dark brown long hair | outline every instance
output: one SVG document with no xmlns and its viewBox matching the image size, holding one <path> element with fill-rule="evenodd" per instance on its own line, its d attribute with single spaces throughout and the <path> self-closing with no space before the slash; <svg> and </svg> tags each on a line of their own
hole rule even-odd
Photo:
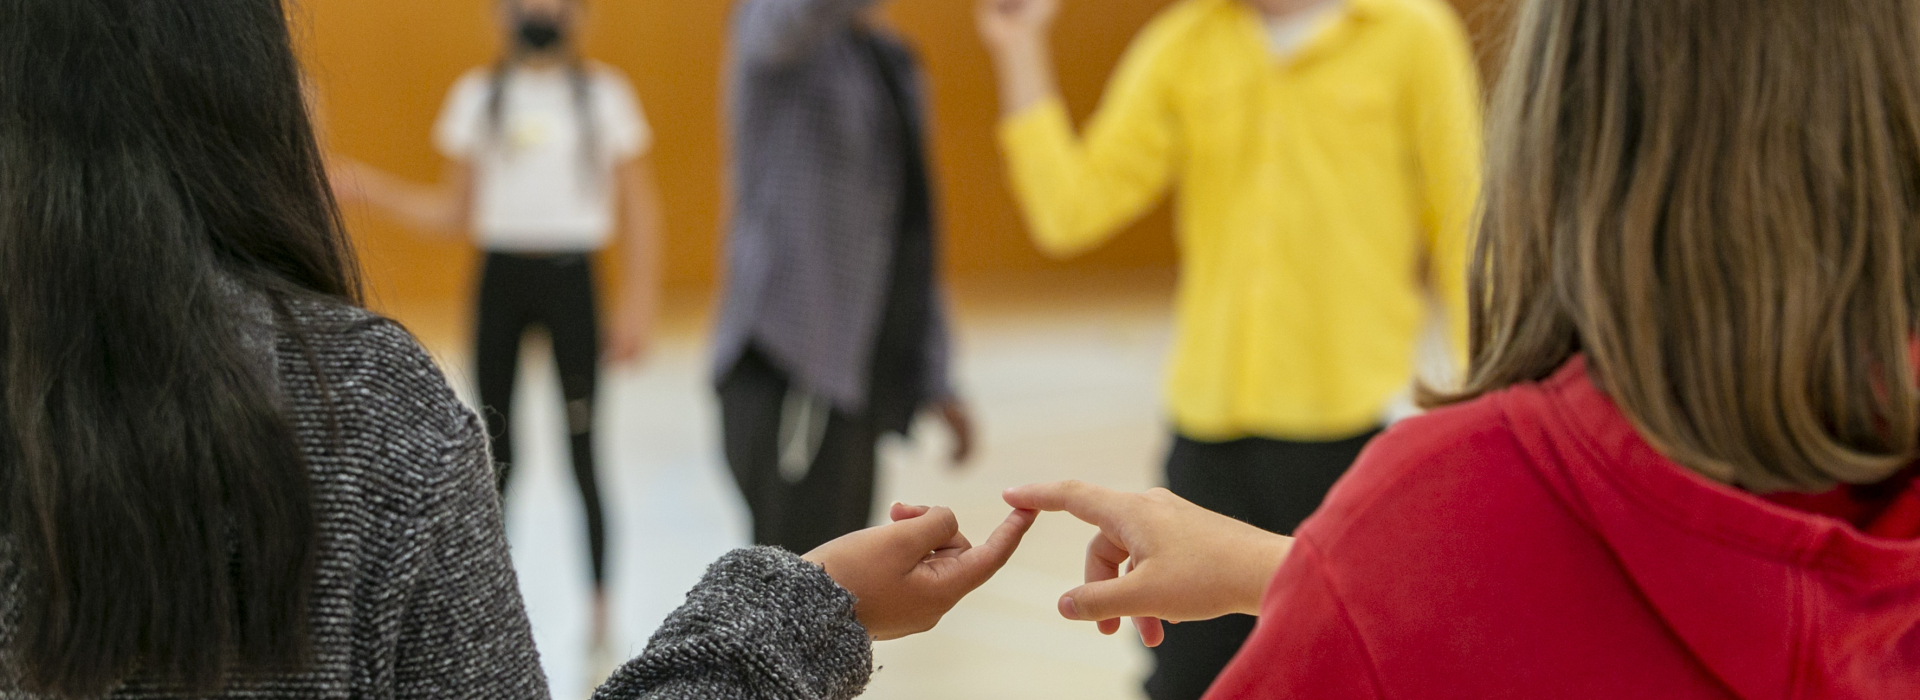
<svg viewBox="0 0 1920 700">
<path fill-rule="evenodd" d="M 1756 491 L 1813 490 L 1885 480 L 1913 459 L 1920 436 L 1920 406 L 1912 357 L 1920 272 L 1920 21 L 1911 0 L 1526 0 L 1517 19 L 1517 37 L 1491 109 L 1490 158 L 1477 252 L 1470 271 L 1472 366 L 1464 391 L 1445 400 L 1463 400 L 1548 375 L 1577 352 L 1586 354 L 1593 377 L 1662 452 L 1707 476 Z"/>
<path fill-rule="evenodd" d="M 134 675 L 197 696 L 216 693 L 233 677 L 298 669 L 310 654 L 308 614 L 319 536 L 308 468 L 274 386 L 270 361 L 251 343 L 234 283 L 265 292 L 294 339 L 303 335 L 285 314 L 293 297 L 354 303 L 360 288 L 312 131 L 281 0 L 7 0 L 0 3 L 0 557 L 0 571 L 16 581 L 0 683 L 0 696 L 100 698 Z"/>
</svg>

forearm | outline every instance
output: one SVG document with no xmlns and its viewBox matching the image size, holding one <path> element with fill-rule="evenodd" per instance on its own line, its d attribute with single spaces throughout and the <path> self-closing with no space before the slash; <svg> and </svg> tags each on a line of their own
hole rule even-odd
<svg viewBox="0 0 1920 700">
<path fill-rule="evenodd" d="M 469 214 L 461 204 L 463 198 L 441 187 L 422 186 L 399 182 L 376 200 L 377 204 L 408 225 L 414 228 L 450 237 L 464 234 L 468 227 Z"/>
<path fill-rule="evenodd" d="M 1240 563 L 1231 582 L 1235 612 L 1248 615 L 1259 616 L 1268 588 L 1294 547 L 1295 538 L 1268 533 L 1261 533 L 1265 536 L 1250 540 L 1245 556 L 1237 558 Z"/>
<path fill-rule="evenodd" d="M 467 231 L 470 219 L 469 200 L 459 190 L 461 183 L 424 185 L 408 181 L 369 167 L 357 165 L 346 166 L 348 187 L 353 189 L 353 197 L 415 229 L 449 237 L 461 235 Z"/>
<path fill-rule="evenodd" d="M 1055 67 L 1049 40 L 1042 36 L 1011 42 L 995 48 L 993 56 L 998 78 L 1003 117 L 1012 117 L 1023 113 L 1050 98 L 1058 98 L 1059 92 Z"/>
<path fill-rule="evenodd" d="M 644 195 L 636 197 L 631 205 L 635 214 L 628 223 L 627 244 L 625 259 L 627 282 L 630 298 L 657 299 L 661 278 L 661 253 L 663 242 L 664 219 L 657 193 L 648 192 Z"/>
<path fill-rule="evenodd" d="M 623 169 L 621 175 L 625 215 L 623 219 L 624 235 L 621 263 L 621 313 L 642 315 L 650 318 L 657 310 L 662 282 L 662 250 L 664 238 L 664 213 L 656 179 L 650 165 L 644 161 L 636 161 Z"/>
<path fill-rule="evenodd" d="M 871 643 L 866 629 L 855 619 L 853 596 L 838 586 L 822 569 L 780 549 L 758 548 L 735 551 L 714 564 L 688 597 L 688 602 L 669 617 L 643 654 L 626 665 L 595 693 L 595 700 L 637 700 L 696 697 L 718 700 L 843 700 L 857 696 L 864 688 L 872 670 Z"/>
</svg>

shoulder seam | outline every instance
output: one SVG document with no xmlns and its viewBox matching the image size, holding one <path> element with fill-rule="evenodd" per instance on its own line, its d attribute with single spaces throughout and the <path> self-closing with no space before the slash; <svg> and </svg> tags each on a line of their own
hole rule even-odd
<svg viewBox="0 0 1920 700">
<path fill-rule="evenodd" d="M 1298 541 L 1298 545 L 1307 547 L 1314 559 L 1311 570 L 1325 583 L 1341 623 L 1352 636 L 1366 662 L 1369 680 L 1376 700 L 1386 700 L 1387 696 L 1380 674 L 1377 661 L 1364 636 L 1352 618 L 1338 584 L 1328 572 L 1322 550 L 1311 534 L 1303 534 Z"/>
</svg>

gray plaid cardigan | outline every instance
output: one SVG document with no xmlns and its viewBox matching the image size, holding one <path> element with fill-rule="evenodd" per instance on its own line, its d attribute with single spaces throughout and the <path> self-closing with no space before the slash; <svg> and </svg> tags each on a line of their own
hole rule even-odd
<svg viewBox="0 0 1920 700">
<path fill-rule="evenodd" d="M 866 410 L 874 349 L 885 308 L 907 179 L 900 147 L 925 148 L 905 134 L 887 85 L 876 69 L 870 42 L 879 41 L 886 69 L 900 77 L 913 118 L 924 124 L 924 88 L 913 54 L 904 46 L 860 25 L 859 15 L 878 0 L 740 0 L 733 15 L 729 87 L 733 199 L 727 258 L 727 287 L 716 330 L 714 363 L 716 379 L 722 379 L 750 346 L 756 346 L 801 387 L 854 414 Z M 936 274 L 933 307 L 926 339 L 926 400 L 949 397 L 947 315 Z"/>
<path fill-rule="evenodd" d="M 305 302 L 293 304 L 293 319 L 305 329 L 307 345 L 263 325 L 256 344 L 277 361 L 277 379 L 312 472 L 321 539 L 312 613 L 315 654 L 311 668 L 300 674 L 241 682 L 221 697 L 259 700 L 484 698 L 538 700 L 549 697 L 507 548 L 498 496 L 481 422 L 456 397 L 431 359 L 404 329 L 360 309 Z M 749 549 L 733 553 L 714 564 L 683 607 L 670 617 L 642 655 L 622 668 L 595 696 L 600 700 L 758 699 L 835 700 L 859 695 L 871 671 L 870 643 L 851 611 L 853 599 L 818 568 L 778 549 Z M 0 700 L 30 700 L 14 687 L 7 653 L 20 606 L 19 574 L 0 541 Z M 136 680 L 114 694 L 117 698 L 176 698 L 165 688 Z M 332 410 L 321 394 L 321 374 L 332 391 Z M 337 420 L 341 441 L 331 440 L 330 420 Z"/>
</svg>

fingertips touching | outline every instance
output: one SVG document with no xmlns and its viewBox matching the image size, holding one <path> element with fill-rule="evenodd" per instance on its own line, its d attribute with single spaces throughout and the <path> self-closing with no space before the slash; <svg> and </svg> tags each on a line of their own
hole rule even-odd
<svg viewBox="0 0 1920 700">
<path fill-rule="evenodd" d="M 1020 544 L 1026 534 L 1037 521 L 1040 512 L 1033 510 L 1015 509 L 990 536 L 989 544 L 1006 550 L 1008 554 Z"/>
<path fill-rule="evenodd" d="M 1010 488 L 1003 492 L 1003 499 L 1011 506 L 1017 509 L 1035 510 L 1054 512 L 1065 510 L 1065 504 L 1067 493 L 1073 486 L 1070 481 L 1049 483 L 1031 484 Z"/>
</svg>

